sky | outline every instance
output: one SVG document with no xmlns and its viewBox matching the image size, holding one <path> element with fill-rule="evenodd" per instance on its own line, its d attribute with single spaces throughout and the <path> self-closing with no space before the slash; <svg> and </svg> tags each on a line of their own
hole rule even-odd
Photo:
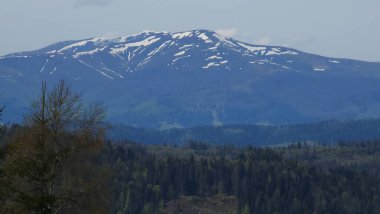
<svg viewBox="0 0 380 214">
<path fill-rule="evenodd" d="M 0 55 L 21 51 L 38 49 L 53 43 L 61 41 L 82 39 L 96 37 L 107 37 L 124 36 L 138 33 L 145 30 L 177 32 L 198 29 L 209 29 L 245 42 L 264 45 L 276 45 L 290 47 L 311 53 L 332 57 L 357 59 L 369 61 L 380 61 L 380 0 L 230 0 L 0 0 Z"/>
</svg>

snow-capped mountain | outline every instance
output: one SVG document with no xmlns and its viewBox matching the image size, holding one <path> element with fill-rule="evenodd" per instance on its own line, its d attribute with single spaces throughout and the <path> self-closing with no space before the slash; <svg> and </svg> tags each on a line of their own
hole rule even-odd
<svg viewBox="0 0 380 214">
<path fill-rule="evenodd" d="M 0 57 L 0 103 L 12 106 L 9 115 L 19 115 L 38 91 L 40 81 L 45 80 L 51 85 L 60 79 L 68 79 L 75 89 L 81 91 L 86 99 L 105 102 L 109 109 L 109 118 L 114 121 L 143 126 L 162 127 L 241 123 L 286 123 L 303 122 L 335 118 L 339 119 L 373 117 L 380 117 L 380 87 L 378 83 L 380 76 L 380 64 L 344 59 L 329 58 L 305 53 L 291 48 L 253 45 L 222 36 L 212 31 L 202 30 L 175 33 L 146 31 L 139 34 L 116 38 L 94 38 L 76 41 L 60 42 L 35 51 L 15 53 Z"/>
</svg>

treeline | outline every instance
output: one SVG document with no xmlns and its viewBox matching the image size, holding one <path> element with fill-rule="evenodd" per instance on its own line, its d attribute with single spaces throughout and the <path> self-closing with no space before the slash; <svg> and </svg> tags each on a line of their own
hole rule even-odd
<svg viewBox="0 0 380 214">
<path fill-rule="evenodd" d="M 166 145 L 145 145 L 127 141 L 107 141 L 105 133 L 108 128 L 104 122 L 104 107 L 97 105 L 85 105 L 65 82 L 61 82 L 50 91 L 43 84 L 41 96 L 33 103 L 31 112 L 26 115 L 24 124 L 0 127 L 0 213 L 110 213 L 127 214 L 150 213 L 165 213 L 171 209 L 175 214 L 184 212 L 178 204 L 170 202 L 186 197 L 195 197 L 199 200 L 218 200 L 225 197 L 234 202 L 228 203 L 237 214 L 258 213 L 380 213 L 380 141 L 348 143 L 341 142 L 336 145 L 301 143 L 278 147 L 264 148 L 209 144 L 198 141 L 190 141 L 180 145 L 170 144 L 170 138 Z M 203 206 L 205 213 L 212 208 Z"/>
<path fill-rule="evenodd" d="M 284 157 L 284 150 L 253 148 L 249 147 L 244 149 L 215 147 L 207 150 L 192 150 L 188 148 L 176 148 L 170 147 L 162 148 L 142 146 L 137 144 L 109 144 L 106 157 L 112 157 L 113 166 L 119 173 L 116 184 L 116 189 L 123 190 L 114 196 L 118 201 L 115 212 L 122 213 L 159 213 L 165 206 L 167 202 L 181 195 L 205 197 L 215 195 L 235 196 L 238 200 L 237 213 L 378 213 L 380 209 L 380 178 L 378 174 L 374 176 L 363 170 L 359 172 L 343 165 L 326 168 L 318 167 L 311 163 L 292 160 Z M 285 148 L 289 151 L 295 151 L 294 148 Z M 228 153 L 228 157 L 219 154 Z"/>
</svg>

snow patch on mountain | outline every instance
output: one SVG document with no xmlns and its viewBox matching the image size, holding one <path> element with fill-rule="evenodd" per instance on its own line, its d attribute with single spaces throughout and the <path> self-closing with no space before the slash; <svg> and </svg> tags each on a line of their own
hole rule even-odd
<svg viewBox="0 0 380 214">
<path fill-rule="evenodd" d="M 83 41 L 72 44 L 60 49 L 61 50 L 55 51 L 59 53 L 60 53 L 64 51 L 68 50 L 75 47 L 84 46 L 90 41 L 86 40 L 84 41 Z"/>
<path fill-rule="evenodd" d="M 84 65 L 97 71 L 106 77 L 110 79 L 114 79 L 114 78 L 108 75 L 104 72 L 86 63 L 81 60 L 77 60 Z"/>
<path fill-rule="evenodd" d="M 323 68 L 315 68 L 312 70 L 317 71 L 325 71 L 327 69 Z"/>
<path fill-rule="evenodd" d="M 285 54 L 294 55 L 298 55 L 298 53 L 293 51 L 283 51 L 285 52 L 281 52 L 281 54 Z"/>
<path fill-rule="evenodd" d="M 181 49 L 179 50 L 190 48 L 194 46 L 195 45 L 189 44 L 188 45 L 184 45 L 178 49 Z"/>
<path fill-rule="evenodd" d="M 219 64 L 215 62 L 211 62 L 209 63 L 205 66 L 201 67 L 204 69 L 207 69 L 211 67 L 216 67 L 220 65 L 221 64 Z"/>
<path fill-rule="evenodd" d="M 40 71 L 40 73 L 43 72 L 46 66 L 46 65 L 49 61 L 49 59 L 46 59 L 46 60 L 43 65 Z"/>
<path fill-rule="evenodd" d="M 159 52 L 160 51 L 165 47 L 166 47 L 166 45 L 171 41 L 167 41 L 165 42 L 148 54 L 148 56 L 152 56 Z"/>
<path fill-rule="evenodd" d="M 212 39 L 211 41 L 208 36 L 204 33 L 203 33 L 199 35 L 198 34 L 198 38 L 202 39 L 205 43 L 212 43 Z"/>
<path fill-rule="evenodd" d="M 336 60 L 327 60 L 332 63 L 339 64 L 340 62 Z"/>
<path fill-rule="evenodd" d="M 180 51 L 182 52 L 179 52 L 173 55 L 176 56 L 180 56 L 185 54 L 187 52 L 184 51 Z"/>
<path fill-rule="evenodd" d="M 222 59 L 222 57 L 214 55 L 215 56 L 211 56 L 207 58 L 207 60 L 220 59 Z"/>
<path fill-rule="evenodd" d="M 193 33 L 191 32 L 183 32 L 179 33 L 176 33 L 172 35 L 172 38 L 175 39 L 181 39 L 183 38 L 192 36 Z"/>
<path fill-rule="evenodd" d="M 279 48 L 270 48 L 272 49 L 265 54 L 268 55 L 278 55 L 287 54 L 296 55 L 299 54 L 293 51 L 283 51 Z"/>
<path fill-rule="evenodd" d="M 57 70 L 57 67 L 53 67 L 55 68 L 48 74 L 51 75 Z"/>
<path fill-rule="evenodd" d="M 91 55 L 96 53 L 99 52 L 103 51 L 105 48 L 96 48 L 96 49 L 88 51 L 80 52 L 75 53 L 73 56 L 74 58 L 78 58 L 80 56 L 87 55 Z"/>
<path fill-rule="evenodd" d="M 248 63 L 253 64 L 257 64 L 261 65 L 265 64 L 269 62 L 268 60 L 256 60 Z"/>
<path fill-rule="evenodd" d="M 131 43 L 124 44 L 119 47 L 115 48 L 111 48 L 110 54 L 115 54 L 124 53 L 128 48 L 135 47 L 145 47 L 150 45 L 160 40 L 160 38 L 156 38 L 155 36 L 152 36 L 142 41 Z"/>
<path fill-rule="evenodd" d="M 266 49 L 266 47 L 256 46 L 251 46 L 238 42 L 239 45 L 244 48 L 251 52 L 255 52 L 254 53 L 258 51 L 265 51 Z"/>
<path fill-rule="evenodd" d="M 229 40 L 229 39 L 217 33 L 214 34 L 214 35 L 218 40 L 222 42 L 228 46 L 233 47 L 237 47 L 237 45 Z"/>
<path fill-rule="evenodd" d="M 277 51 L 274 51 L 273 49 L 271 50 L 266 52 L 267 57 L 269 55 L 279 55 L 281 54 Z"/>
</svg>

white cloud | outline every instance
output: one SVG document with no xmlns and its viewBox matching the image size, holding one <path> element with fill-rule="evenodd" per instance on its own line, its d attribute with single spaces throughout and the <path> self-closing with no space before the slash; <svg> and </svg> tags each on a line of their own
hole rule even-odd
<svg viewBox="0 0 380 214">
<path fill-rule="evenodd" d="M 273 42 L 271 38 L 267 37 L 257 37 L 251 35 L 253 34 L 246 32 L 239 32 L 239 36 L 241 37 L 242 41 L 247 41 L 248 43 L 252 43 L 258 45 L 269 45 L 273 44 Z"/>
<path fill-rule="evenodd" d="M 261 38 L 255 41 L 255 44 L 260 45 L 269 45 L 271 43 L 271 39 L 267 37 L 263 37 L 265 38 Z"/>
<path fill-rule="evenodd" d="M 105 6 L 110 4 L 114 1 L 112 0 L 77 0 L 75 4 L 74 3 L 74 7 L 78 7 L 89 6 L 93 5 L 96 6 Z"/>
<path fill-rule="evenodd" d="M 232 37 L 236 35 L 237 33 L 237 29 L 233 28 L 228 28 L 230 29 L 219 29 L 215 31 L 217 33 L 224 36 L 228 37 Z"/>
<path fill-rule="evenodd" d="M 118 32 L 108 32 L 100 36 L 100 38 L 104 38 L 109 39 L 120 37 L 122 35 Z"/>
</svg>

